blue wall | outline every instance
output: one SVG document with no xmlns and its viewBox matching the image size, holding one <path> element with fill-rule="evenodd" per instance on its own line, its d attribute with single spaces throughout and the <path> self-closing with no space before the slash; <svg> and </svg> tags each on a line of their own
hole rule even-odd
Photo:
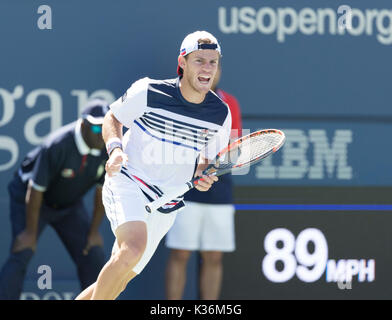
<svg viewBox="0 0 392 320">
<path fill-rule="evenodd" d="M 100 95 L 112 100 L 121 95 L 136 80 L 145 76 L 152 78 L 175 78 L 179 45 L 187 33 L 200 29 L 211 31 L 220 41 L 223 51 L 223 75 L 220 86 L 236 96 L 240 102 L 244 117 L 244 127 L 251 130 L 270 127 L 287 130 L 287 145 L 275 156 L 252 170 L 248 176 L 240 175 L 235 178 L 238 185 L 390 186 L 392 181 L 390 137 L 392 128 L 391 83 L 392 7 L 390 1 L 344 1 L 354 9 L 352 29 L 339 34 L 337 24 L 342 14 L 336 13 L 340 4 L 335 1 L 255 1 L 213 0 L 200 2 L 136 0 L 98 1 L 68 1 L 2 0 L 0 6 L 0 264 L 6 258 L 10 241 L 6 185 L 26 152 L 41 141 L 50 131 L 74 120 L 89 96 Z M 38 252 L 31 265 L 28 278 L 35 282 L 37 266 L 43 264 L 55 265 L 58 279 L 73 280 L 76 275 L 68 256 L 52 231 L 48 230 L 39 243 Z M 143 286 L 140 280 L 128 297 L 163 298 L 163 273 L 168 251 L 161 245 L 157 254 L 145 272 L 145 280 L 156 285 Z M 36 11 L 44 3 L 52 9 L 52 30 L 40 30 L 36 22 L 42 15 Z M 106 221 L 101 227 L 105 237 L 105 249 L 109 255 L 113 239 Z M 195 277 L 187 292 L 189 298 L 196 298 Z M 190 265 L 195 272 L 196 257 Z"/>
</svg>

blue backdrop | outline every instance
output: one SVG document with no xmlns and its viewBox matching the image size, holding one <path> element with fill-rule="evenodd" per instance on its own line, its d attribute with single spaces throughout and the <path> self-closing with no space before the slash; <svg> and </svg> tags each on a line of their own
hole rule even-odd
<svg viewBox="0 0 392 320">
<path fill-rule="evenodd" d="M 242 109 L 245 129 L 273 127 L 286 130 L 287 145 L 274 157 L 252 169 L 249 175 L 235 176 L 236 185 L 390 186 L 392 181 L 390 137 L 392 132 L 391 83 L 392 8 L 390 1 L 344 1 L 345 5 L 352 6 L 350 27 L 348 11 L 336 1 L 326 0 L 321 3 L 309 0 L 286 1 L 214 0 L 196 2 L 139 0 L 95 1 L 70 1 L 2 0 L 0 6 L 0 264 L 6 259 L 10 242 L 7 184 L 26 152 L 41 142 L 49 132 L 74 120 L 89 97 L 102 96 L 111 101 L 120 96 L 136 80 L 145 76 L 158 79 L 175 77 L 179 46 L 185 35 L 196 30 L 208 30 L 218 38 L 223 48 L 223 73 L 220 86 L 238 98 Z M 75 292 L 75 271 L 66 252 L 52 231 L 48 230 L 43 236 L 29 270 L 30 292 L 36 292 L 37 266 L 44 264 L 53 266 L 54 277 L 58 280 L 59 292 Z M 168 251 L 161 245 L 146 271 L 125 294 L 132 298 L 163 298 L 163 275 Z M 195 298 L 197 294 L 195 283 L 196 256 L 191 262 L 191 283 L 186 292 L 188 298 Z M 105 238 L 105 250 L 109 254 L 113 239 L 106 219 L 101 228 Z M 91 208 L 91 194 L 85 199 Z M 38 11 L 41 5 L 48 6 L 45 11 Z M 340 32 L 339 24 L 347 27 Z"/>
</svg>

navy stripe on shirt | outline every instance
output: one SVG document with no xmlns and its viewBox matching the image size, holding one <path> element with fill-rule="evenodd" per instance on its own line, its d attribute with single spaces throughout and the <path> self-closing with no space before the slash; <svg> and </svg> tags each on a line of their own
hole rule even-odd
<svg viewBox="0 0 392 320">
<path fill-rule="evenodd" d="M 160 123 L 163 125 L 165 125 L 170 122 L 170 126 L 177 129 L 181 130 L 185 130 L 199 135 L 200 131 L 196 129 L 196 127 L 202 130 L 208 129 L 206 128 L 198 127 L 190 124 L 186 126 L 182 125 L 179 125 L 179 121 L 176 121 L 172 119 L 169 119 L 160 115 L 158 115 L 152 112 L 148 112 L 150 113 L 144 113 L 143 118 L 152 120 L 152 121 Z M 212 136 L 213 134 L 217 132 L 217 130 L 216 130 L 210 129 L 212 130 L 209 130 L 208 136 Z M 150 116 L 155 114 L 155 117 Z M 162 120 L 165 119 L 167 120 Z"/>
<path fill-rule="evenodd" d="M 177 114 L 212 123 L 222 126 L 226 119 L 229 111 L 227 105 L 216 95 L 210 91 L 207 93 L 203 102 L 199 104 L 190 103 L 182 97 L 179 86 L 179 78 L 171 79 L 171 80 L 157 81 L 150 83 L 147 92 L 147 106 L 151 108 L 163 109 Z M 197 129 L 201 129 L 201 127 L 193 126 Z M 175 122 L 181 124 L 181 120 Z M 168 120 L 173 121 L 173 119 L 165 118 Z M 182 124 L 189 126 L 186 122 Z"/>
<path fill-rule="evenodd" d="M 197 148 L 193 146 L 191 146 L 175 141 L 164 138 L 160 138 L 155 135 L 151 133 L 138 122 L 135 120 L 134 119 L 134 123 L 141 129 L 146 133 L 152 137 L 159 140 L 163 142 L 166 142 L 192 149 L 196 151 L 202 151 Z"/>
<path fill-rule="evenodd" d="M 169 128 L 167 128 L 157 125 L 152 124 L 146 120 L 142 118 L 140 118 L 140 120 L 144 125 L 165 135 L 168 135 L 172 137 L 176 137 L 181 139 L 188 140 L 202 144 L 202 146 L 206 144 L 208 140 L 205 137 L 202 141 L 198 140 L 198 137 L 194 135 L 187 134 L 182 132 L 178 132 L 174 131 Z"/>
</svg>

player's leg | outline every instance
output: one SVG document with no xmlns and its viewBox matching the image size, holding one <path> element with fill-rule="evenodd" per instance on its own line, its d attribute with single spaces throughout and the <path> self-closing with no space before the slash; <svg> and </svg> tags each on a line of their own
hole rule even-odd
<svg viewBox="0 0 392 320">
<path fill-rule="evenodd" d="M 95 282 L 81 292 L 75 299 L 76 300 L 90 300 L 92 296 L 95 286 L 96 282 Z"/>
<path fill-rule="evenodd" d="M 138 186 L 131 180 L 124 175 L 119 175 L 105 180 L 103 191 L 103 201 L 105 208 L 106 215 L 110 221 L 112 230 L 116 237 L 115 248 L 114 253 L 101 271 L 93 289 L 92 299 L 115 299 L 125 288 L 127 284 L 134 276 L 142 271 L 153 255 L 160 241 L 171 227 L 176 217 L 176 213 L 162 214 L 158 212 L 147 214 L 144 208 L 148 201 L 143 195 Z"/>
<path fill-rule="evenodd" d="M 94 283 L 80 293 L 75 299 L 76 300 L 91 300 L 96 284 L 96 282 L 94 282 Z M 131 271 L 129 275 L 123 282 L 118 291 L 114 294 L 115 298 L 114 299 L 118 297 L 125 288 L 127 284 L 128 283 L 137 275 L 135 272 Z"/>
<path fill-rule="evenodd" d="M 116 238 L 113 252 L 111 257 L 101 270 L 94 286 L 82 294 L 85 298 L 91 296 L 91 299 L 115 299 L 121 292 L 129 280 L 134 276 L 132 269 L 140 259 L 146 247 L 147 237 L 146 213 L 144 209 L 144 204 L 141 192 L 133 181 L 121 174 L 106 179 L 102 191 L 102 197 L 106 215 L 110 222 L 112 231 Z M 79 295 L 78 299 L 83 296 Z"/>
<path fill-rule="evenodd" d="M 201 253 L 202 261 L 200 269 L 200 299 L 214 300 L 219 298 L 220 291 L 223 274 L 223 266 L 222 262 L 223 256 L 223 252 L 229 252 L 235 249 L 234 214 L 234 206 L 227 204 L 212 204 L 206 205 L 201 236 Z"/>
<path fill-rule="evenodd" d="M 187 264 L 192 251 L 187 250 L 171 249 L 166 269 L 166 296 L 168 300 L 178 300 L 182 299 L 184 289 L 186 281 L 186 274 Z"/>
<path fill-rule="evenodd" d="M 131 280 L 133 272 L 132 271 L 133 267 L 138 263 L 143 254 L 146 247 L 147 239 L 147 230 L 146 223 L 142 221 L 130 221 L 119 226 L 116 230 L 116 237 L 118 244 L 118 250 L 114 253 L 110 259 L 105 265 L 101 271 L 96 282 L 91 299 L 97 300 L 108 299 L 115 299 L 125 288 L 127 283 Z"/>
<path fill-rule="evenodd" d="M 187 264 L 192 251 L 200 249 L 200 229 L 203 215 L 202 210 L 203 210 L 198 203 L 190 202 L 186 202 L 186 206 L 182 211 L 178 213 L 175 221 L 172 227 L 169 231 L 166 237 L 166 246 L 171 249 L 166 269 L 166 297 L 170 300 L 176 300 L 182 298 L 187 276 Z"/>
<path fill-rule="evenodd" d="M 95 288 L 96 284 L 96 282 L 95 282 L 81 292 L 75 299 L 76 300 L 91 300 L 93 292 Z M 136 273 L 132 271 L 130 274 L 128 282 L 134 278 L 137 274 Z M 116 294 L 116 298 L 121 292 L 121 291 L 117 293 Z M 115 252 L 114 250 L 112 253 L 112 257 L 115 253 Z M 125 285 L 123 284 L 121 287 L 122 287 Z"/>
<path fill-rule="evenodd" d="M 118 249 L 115 247 L 115 252 L 111 259 L 113 264 L 106 264 L 97 281 L 93 292 L 92 299 L 103 299 L 103 289 L 100 285 L 104 284 L 108 289 L 112 284 L 112 289 L 108 294 L 112 300 L 117 297 L 126 287 L 129 282 L 136 274 L 140 274 L 155 252 L 160 242 L 172 225 L 178 213 L 174 212 L 167 214 L 156 212 L 147 215 L 146 222 L 144 224 L 146 233 L 144 236 L 146 240 L 144 253 L 139 257 L 136 265 L 132 269 L 131 257 L 141 252 L 137 250 L 142 246 L 140 241 L 141 235 L 138 236 L 134 230 L 130 230 L 132 222 L 128 222 L 117 228 L 116 233 Z M 122 277 L 118 277 L 114 285 L 111 275 L 110 268 L 115 272 L 119 270 Z M 131 239 L 139 239 L 140 247 L 135 245 L 135 241 Z M 122 251 L 124 255 L 124 259 L 120 261 Z M 124 274 L 120 271 L 129 270 Z M 133 221 L 134 224 L 141 221 Z M 131 243 L 131 251 L 129 249 L 130 245 Z M 135 230 L 140 231 L 141 228 Z"/>
<path fill-rule="evenodd" d="M 223 267 L 222 263 L 223 253 L 218 251 L 201 251 L 202 262 L 200 268 L 200 277 L 199 281 L 200 285 L 200 299 L 205 300 L 217 300 L 219 297 L 222 279 L 223 273 Z"/>
</svg>

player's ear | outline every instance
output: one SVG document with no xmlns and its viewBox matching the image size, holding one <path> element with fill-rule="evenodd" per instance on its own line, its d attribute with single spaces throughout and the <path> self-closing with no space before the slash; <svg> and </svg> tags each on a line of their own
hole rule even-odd
<svg viewBox="0 0 392 320">
<path fill-rule="evenodd" d="M 178 58 L 178 64 L 183 70 L 185 65 L 186 65 L 186 61 L 185 57 L 180 55 Z"/>
</svg>

